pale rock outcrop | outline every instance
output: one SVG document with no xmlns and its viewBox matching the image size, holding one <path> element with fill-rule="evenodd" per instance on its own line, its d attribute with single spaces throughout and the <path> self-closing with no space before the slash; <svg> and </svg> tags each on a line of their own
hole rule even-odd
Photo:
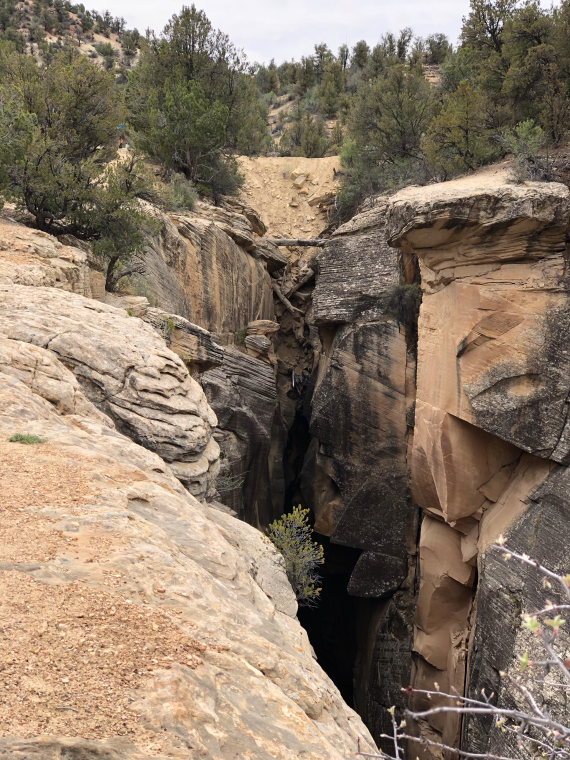
<svg viewBox="0 0 570 760">
<path fill-rule="evenodd" d="M 4 213 L 0 218 L 0 284 L 12 283 L 33 286 L 47 286 L 77 293 L 89 297 L 100 297 L 104 289 L 104 279 L 100 273 L 90 268 L 87 253 L 79 247 L 65 245 L 49 234 L 22 225 L 11 219 Z"/>
<path fill-rule="evenodd" d="M 272 339 L 279 329 L 279 324 L 271 320 L 257 320 L 250 322 L 247 326 L 247 334 L 244 341 L 245 347 L 249 355 L 253 356 L 274 365 L 276 364 L 276 359 Z"/>
<path fill-rule="evenodd" d="M 0 757 L 31 758 L 89 757 L 122 760 L 224 758 L 343 760 L 360 744 L 364 750 L 373 747 L 366 729 L 316 663 L 305 635 L 295 618 L 296 602 L 274 550 L 258 531 L 196 501 L 174 478 L 168 465 L 157 455 L 122 435 L 83 399 L 74 377 L 63 365 L 70 358 L 51 349 L 26 346 L 25 351 L 38 357 L 60 383 L 59 398 L 76 400 L 56 406 L 52 388 L 0 365 L 0 457 L 3 472 L 0 571 L 3 676 L 2 680 Z M 26 446 L 6 440 L 16 431 L 42 436 L 44 443 Z M 94 305 L 95 314 L 111 315 L 121 324 L 118 310 Z M 79 297 L 65 294 L 70 303 L 65 316 L 78 311 Z M 131 318 L 148 343 L 150 328 Z M 65 302 L 52 298 L 52 317 Z M 44 292 L 39 288 L 36 301 L 45 302 Z"/>
<path fill-rule="evenodd" d="M 181 359 L 166 347 L 163 340 L 152 327 L 137 318 L 131 317 L 123 310 L 52 288 L 34 288 L 18 285 L 0 286 L 0 330 L 6 337 L 50 349 L 75 375 L 88 398 L 112 418 L 117 426 L 135 440 L 174 464 L 194 464 L 186 480 L 196 495 L 204 496 L 212 492 L 219 452 L 211 432 L 216 423 L 216 418 L 197 382 L 193 380 Z"/>
<path fill-rule="evenodd" d="M 169 313 L 157 307 L 151 307 L 147 298 L 143 297 L 119 295 L 107 292 L 105 299 L 105 303 L 125 309 L 130 316 L 138 317 L 153 326 L 164 339 L 170 349 L 179 355 L 189 370 L 194 374 L 219 365 L 223 362 L 223 348 L 216 344 L 211 334 L 203 328 L 190 322 L 179 315 Z"/>
<path fill-rule="evenodd" d="M 145 274 L 132 277 L 133 289 L 166 312 L 179 315 L 207 330 L 223 343 L 232 343 L 236 333 L 255 319 L 273 319 L 273 297 L 270 277 L 263 255 L 255 255 L 255 242 L 259 240 L 247 218 L 243 214 L 199 203 L 195 212 L 166 215 L 153 210 L 161 222 L 162 230 L 158 237 L 150 241 L 145 256 Z"/>
</svg>

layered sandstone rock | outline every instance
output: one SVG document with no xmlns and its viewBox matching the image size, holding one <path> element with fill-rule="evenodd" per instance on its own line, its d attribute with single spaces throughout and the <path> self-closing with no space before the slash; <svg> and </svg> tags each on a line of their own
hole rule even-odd
<svg viewBox="0 0 570 760">
<path fill-rule="evenodd" d="M 192 476 L 188 473 L 184 481 L 197 496 L 205 496 L 213 491 L 219 451 L 211 433 L 217 421 L 199 385 L 190 376 L 182 360 L 165 346 L 164 341 L 153 328 L 137 318 L 131 317 L 123 310 L 53 288 L 35 288 L 20 285 L 0 286 L 0 332 L 9 338 L 49 349 L 75 374 L 89 399 L 113 419 L 118 428 L 146 447 L 182 468 L 191 464 Z"/>
<path fill-rule="evenodd" d="M 381 198 L 368 202 L 365 209 L 336 231 L 323 252 L 317 257 L 318 275 L 313 293 L 314 319 L 317 324 L 337 323 L 368 322 L 383 318 L 386 314 L 395 289 L 400 282 L 398 252 L 387 244 L 384 228 L 387 208 L 387 199 Z"/>
<path fill-rule="evenodd" d="M 512 604 L 527 609 L 533 602 L 522 586 L 508 582 L 495 603 L 489 604 L 488 590 L 505 583 L 505 572 L 497 569 L 497 560 L 484 561 L 484 552 L 502 533 L 512 530 L 515 537 L 530 518 L 534 489 L 546 480 L 555 462 L 568 462 L 566 406 L 570 388 L 569 356 L 564 346 L 568 308 L 568 286 L 565 273 L 566 240 L 570 209 L 569 189 L 557 184 L 514 185 L 499 181 L 494 187 L 474 177 L 428 188 L 403 190 L 390 201 L 387 226 L 388 241 L 419 261 L 423 294 L 418 327 L 418 359 L 415 422 L 411 464 L 413 497 L 425 513 L 420 542 L 420 579 L 414 648 L 418 656 L 413 677 L 416 687 L 462 693 L 465 682 L 475 696 L 484 684 L 489 692 L 501 686 L 496 677 L 484 682 L 493 668 L 501 669 L 519 653 L 514 640 L 503 640 L 501 657 L 482 643 L 508 620 L 514 632 L 520 627 L 520 617 L 512 617 Z M 456 715 L 437 715 L 421 731 L 452 746 L 459 744 L 461 727 Z M 501 741 L 483 742 L 481 732 L 476 740 L 494 754 L 501 754 Z M 534 538 L 531 551 L 545 557 L 550 548 Z M 479 569 L 478 603 L 474 605 L 474 567 Z M 568 536 L 569 524 L 565 518 L 558 527 Z M 420 696 L 414 706 L 428 706 Z M 469 672 L 468 652 L 473 656 Z"/>
<path fill-rule="evenodd" d="M 0 757 L 33 758 L 85 757 L 139 760 L 146 758 L 230 758 L 241 757 L 325 760 L 346 758 L 361 740 L 362 748 L 373 748 L 366 730 L 316 663 L 304 633 L 295 619 L 296 603 L 274 549 L 258 531 L 196 501 L 174 477 L 162 458 L 124 436 L 94 407 L 64 362 L 77 370 L 77 356 L 61 350 L 60 335 L 52 335 L 48 348 L 3 338 L 0 370 L 0 458 L 3 476 L 0 573 L 3 676 L 2 680 Z M 81 298 L 51 290 L 51 323 L 45 311 L 43 329 L 30 321 L 34 308 L 21 308 L 16 316 L 32 329 L 38 345 L 59 316 L 74 335 L 70 315 L 79 314 L 92 325 L 112 315 L 118 328 L 127 320 L 114 309 L 94 304 L 91 321 Z M 128 338 L 132 352 L 137 330 L 150 345 L 150 328 L 133 318 Z M 7 441 L 15 432 L 40 436 L 45 442 L 27 446 Z M 7 308 L 3 309 L 2 332 L 11 332 Z M 47 303 L 46 290 L 38 289 L 36 302 Z M 175 360 L 168 356 L 173 379 L 179 374 Z M 36 362 L 37 377 L 27 370 Z M 83 341 L 96 340 L 84 332 Z"/>
<path fill-rule="evenodd" d="M 405 289 L 398 252 L 386 243 L 385 227 L 387 199 L 379 198 L 336 233 L 317 257 L 317 274 L 313 298 L 313 316 L 320 329 L 322 350 L 311 403 L 310 426 L 312 441 L 305 459 L 303 486 L 306 503 L 314 506 L 316 531 L 330 538 L 332 542 L 360 552 L 355 565 L 349 569 L 348 593 L 362 600 L 359 607 L 358 648 L 355 675 L 355 700 L 361 713 L 377 736 L 389 730 L 386 708 L 402 702 L 401 686 L 408 681 L 411 664 L 411 622 L 408 592 L 401 594 L 409 572 L 409 555 L 415 536 L 415 511 L 410 501 L 407 468 L 408 426 L 413 398 L 414 359 L 411 332 L 406 329 L 398 307 Z"/>
<path fill-rule="evenodd" d="M 49 234 L 23 226 L 12 219 L 5 211 L 0 218 L 0 284 L 13 283 L 32 286 L 47 286 L 77 293 L 89 297 L 100 297 L 104 289 L 104 278 L 100 273 L 89 266 L 88 254 L 79 247 L 63 244 Z"/>
<path fill-rule="evenodd" d="M 233 343 L 235 334 L 255 319 L 273 319 L 273 299 L 270 277 L 265 259 L 271 259 L 267 244 L 256 233 L 250 221 L 241 213 L 199 203 L 196 211 L 184 215 L 174 214 L 166 216 L 155 211 L 162 225 L 162 231 L 156 239 L 151 241 L 145 255 L 145 274 L 133 278 L 132 289 L 167 312 L 179 315 L 207 330 L 225 343 Z M 260 251 L 256 254 L 256 243 L 260 240 Z"/>
<path fill-rule="evenodd" d="M 568 461 L 566 401 L 570 388 L 568 361 L 564 345 L 568 319 L 565 267 L 566 236 L 570 205 L 568 188 L 555 184 L 524 186 L 506 184 L 491 188 L 480 187 L 473 181 L 400 192 L 391 202 L 388 234 L 391 243 L 418 256 L 425 295 L 421 313 L 419 343 L 418 402 L 449 413 L 528 452 L 560 462 Z"/>
<path fill-rule="evenodd" d="M 224 359 L 221 365 L 201 374 L 200 381 L 208 399 L 218 418 L 218 430 L 214 433 L 222 452 L 221 470 L 218 485 L 221 499 L 242 518 L 254 525 L 267 525 L 280 510 L 281 505 L 274 506 L 269 484 L 269 457 L 272 439 L 272 429 L 276 408 L 277 396 L 274 367 L 270 364 L 229 347 L 224 350 Z"/>
</svg>

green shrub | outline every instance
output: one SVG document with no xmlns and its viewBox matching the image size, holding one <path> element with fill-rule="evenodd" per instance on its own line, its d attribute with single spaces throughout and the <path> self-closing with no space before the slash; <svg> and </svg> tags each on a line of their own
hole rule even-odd
<svg viewBox="0 0 570 760">
<path fill-rule="evenodd" d="M 289 513 L 271 523 L 267 532 L 269 538 L 284 558 L 287 575 L 300 605 L 305 606 L 314 606 L 322 590 L 318 584 L 320 580 L 318 569 L 324 562 L 324 548 L 312 540 L 312 530 L 309 524 L 309 518 L 310 510 L 299 505 Z"/>
<path fill-rule="evenodd" d="M 539 154 L 546 141 L 546 135 L 543 129 L 530 118 L 519 123 L 512 129 L 504 131 L 500 137 L 501 145 L 514 156 L 515 162 L 512 173 L 514 182 L 523 182 L 529 180 L 542 180 L 547 179 L 548 169 L 546 162 Z"/>
<path fill-rule="evenodd" d="M 115 55 L 115 50 L 113 46 L 109 41 L 104 43 L 95 43 L 93 46 L 100 56 L 113 58 Z"/>
<path fill-rule="evenodd" d="M 9 438 L 9 442 L 16 442 L 24 444 L 40 444 L 45 443 L 47 439 L 42 438 L 38 436 L 31 434 L 24 434 L 18 433 L 13 435 Z"/>
<path fill-rule="evenodd" d="M 245 339 L 247 336 L 247 327 L 243 327 L 239 329 L 234 333 L 234 341 L 235 345 L 241 346 L 245 346 Z"/>
<path fill-rule="evenodd" d="M 157 203 L 168 211 L 178 212 L 189 211 L 193 209 L 198 198 L 197 190 L 191 182 L 185 178 L 183 174 L 176 173 L 161 192 L 161 196 Z"/>
</svg>

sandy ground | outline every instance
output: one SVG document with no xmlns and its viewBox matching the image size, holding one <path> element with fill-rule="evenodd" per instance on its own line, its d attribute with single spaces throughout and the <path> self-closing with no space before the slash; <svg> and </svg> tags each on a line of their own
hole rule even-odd
<svg viewBox="0 0 570 760">
<path fill-rule="evenodd" d="M 327 217 L 316 205 L 310 206 L 308 202 L 336 190 L 338 183 L 334 176 L 334 170 L 340 170 L 340 160 L 338 156 L 313 159 L 289 157 L 261 157 L 255 158 L 243 157 L 239 158 L 241 170 L 246 177 L 241 199 L 259 212 L 268 229 L 268 236 L 277 237 L 315 237 L 328 225 Z M 306 180 L 300 188 L 295 186 L 291 172 L 304 174 Z"/>
</svg>

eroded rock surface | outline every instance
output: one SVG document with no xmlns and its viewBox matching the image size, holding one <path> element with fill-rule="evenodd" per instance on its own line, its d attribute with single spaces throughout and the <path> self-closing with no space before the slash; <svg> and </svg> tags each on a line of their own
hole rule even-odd
<svg viewBox="0 0 570 760">
<path fill-rule="evenodd" d="M 507 579 L 499 561 L 484 554 L 503 532 L 519 536 L 535 511 L 536 488 L 547 481 L 555 462 L 567 463 L 567 401 L 570 391 L 569 357 L 562 334 L 566 332 L 569 284 L 566 277 L 567 233 L 570 211 L 568 188 L 554 184 L 514 185 L 499 181 L 491 187 L 474 177 L 425 188 L 405 189 L 391 200 L 386 228 L 389 242 L 419 262 L 423 295 L 418 324 L 418 356 L 414 435 L 410 461 L 413 497 L 425 513 L 420 540 L 420 581 L 413 646 L 417 656 L 412 677 L 417 688 L 462 692 L 464 688 L 477 697 L 482 688 L 501 693 L 497 670 L 507 671 L 519 652 L 520 611 L 533 605 L 533 597 L 521 583 Z M 454 714 L 441 714 L 419 729 L 429 738 L 458 746 L 462 726 Z M 550 550 L 547 526 L 523 550 L 544 557 Z M 480 747 L 501 756 L 504 741 L 482 736 L 480 726 L 471 729 Z M 501 639 L 501 657 L 489 637 L 507 624 L 510 638 Z M 558 526 L 568 539 L 570 525 L 565 517 Z M 414 705 L 422 709 L 429 705 L 420 695 Z M 475 567 L 480 577 L 475 605 Z M 490 602 L 490 588 L 497 592 L 497 600 Z"/>
<path fill-rule="evenodd" d="M 10 218 L 4 211 L 0 219 L 0 284 L 13 283 L 32 286 L 47 286 L 77 293 L 89 297 L 100 297 L 104 289 L 104 278 L 100 273 L 89 266 L 89 258 L 86 252 L 77 246 L 65 245 L 49 234 L 23 226 Z"/>
<path fill-rule="evenodd" d="M 153 328 L 137 318 L 128 316 L 124 310 L 53 288 L 36 288 L 18 285 L 0 286 L 0 332 L 9 338 L 50 350 L 73 372 L 90 400 L 113 419 L 116 425 L 135 440 L 174 464 L 193 464 L 196 477 L 189 476 L 185 479 L 189 488 L 199 496 L 205 496 L 212 490 L 219 450 L 212 437 L 212 429 L 216 424 L 216 418 L 198 384 L 189 374 L 182 360 L 165 346 L 164 341 Z"/>
<path fill-rule="evenodd" d="M 385 226 L 388 199 L 380 198 L 368 203 L 367 209 L 339 229 L 317 257 L 318 266 L 313 297 L 313 319 L 319 325 L 322 348 L 310 408 L 310 431 L 312 440 L 305 458 L 303 484 L 304 502 L 313 505 L 316 531 L 354 552 L 358 558 L 348 570 L 348 593 L 357 599 L 358 618 L 354 692 L 356 704 L 376 737 L 389 730 L 386 708 L 402 702 L 401 684 L 408 681 L 411 664 L 411 630 L 409 554 L 415 541 L 415 509 L 410 501 L 407 454 L 414 374 L 413 336 L 401 318 L 399 303 L 414 283 L 405 284 L 399 253 L 386 243 Z"/>
<path fill-rule="evenodd" d="M 239 516 L 254 525 L 267 525 L 281 509 L 281 504 L 274 505 L 269 486 L 269 457 L 277 397 L 275 374 L 272 365 L 229 347 L 224 350 L 224 360 L 221 365 L 200 375 L 200 381 L 210 404 L 218 416 L 218 429 L 215 434 L 223 455 L 218 487 L 222 501 L 235 511 Z"/>
<path fill-rule="evenodd" d="M 147 297 L 151 303 L 170 313 L 177 314 L 206 329 L 224 343 L 233 343 L 235 334 L 253 320 L 273 318 L 273 297 L 267 263 L 271 258 L 270 247 L 257 234 L 245 214 L 200 203 L 195 211 L 187 214 L 158 215 L 163 228 L 159 237 L 151 242 L 145 256 L 146 274 L 134 278 L 133 287 L 137 294 Z M 260 240 L 260 250 L 256 252 L 256 242 Z"/>
<path fill-rule="evenodd" d="M 570 202 L 568 188 L 555 184 L 526 186 L 504 185 L 490 189 L 469 185 L 447 188 L 437 185 L 423 191 L 403 191 L 392 200 L 388 230 L 390 242 L 419 258 L 424 296 L 419 327 L 418 402 L 456 416 L 532 454 L 562 462 L 568 462 L 567 399 L 570 392 L 569 356 L 564 343 L 569 323 L 565 255 Z"/>
<path fill-rule="evenodd" d="M 2 681 L 0 757 L 53 758 L 65 756 L 137 759 L 150 758 L 279 758 L 342 759 L 354 751 L 359 736 L 363 747 L 372 747 L 367 731 L 314 661 L 306 636 L 295 619 L 296 603 L 274 550 L 257 530 L 196 501 L 173 476 L 166 462 L 120 433 L 93 408 L 54 350 L 27 346 L 60 382 L 57 395 L 42 381 L 30 383 L 0 365 L 0 458 L 3 478 L 0 566 L 3 677 Z M 42 437 L 45 442 L 26 446 L 6 440 L 17 431 Z M 56 395 L 74 402 L 57 403 Z"/>
</svg>

